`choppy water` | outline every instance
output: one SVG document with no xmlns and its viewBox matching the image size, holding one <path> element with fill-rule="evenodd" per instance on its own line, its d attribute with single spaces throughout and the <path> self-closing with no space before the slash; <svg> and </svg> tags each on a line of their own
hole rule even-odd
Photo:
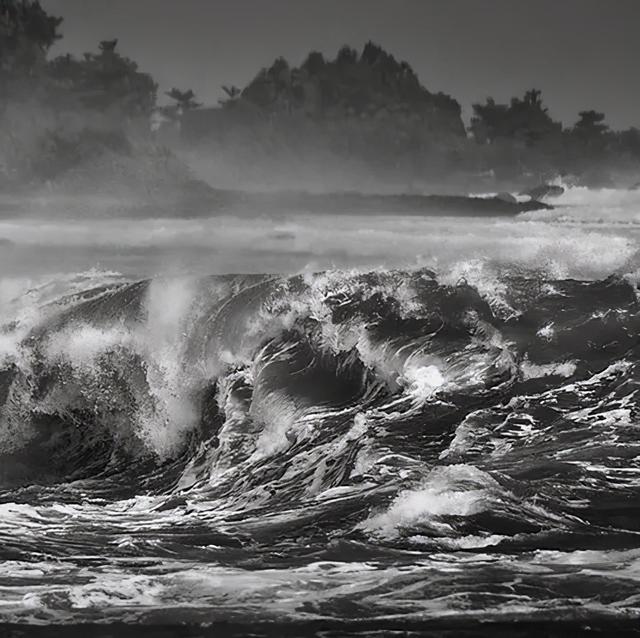
<svg viewBox="0 0 640 638">
<path fill-rule="evenodd" d="M 449 631 L 455 636 L 489 627 L 497 635 L 513 635 L 531 625 L 632 631 L 640 616 L 640 291 L 638 287 L 639 194 L 573 190 L 564 195 L 557 210 L 508 220 L 428 219 L 389 217 L 103 221 L 79 223 L 2 220 L 0 235 L 13 243 L 2 246 L 0 374 L 0 619 L 19 624 L 115 623 L 212 625 L 217 635 L 369 634 L 375 631 Z"/>
</svg>

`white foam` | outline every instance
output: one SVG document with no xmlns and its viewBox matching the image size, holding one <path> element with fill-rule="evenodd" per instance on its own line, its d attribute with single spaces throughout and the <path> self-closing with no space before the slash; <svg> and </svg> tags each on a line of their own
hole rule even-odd
<svg viewBox="0 0 640 638">
<path fill-rule="evenodd" d="M 197 425 L 198 417 L 193 395 L 204 382 L 202 369 L 189 364 L 186 358 L 191 312 L 196 292 L 194 281 L 181 278 L 172 280 L 160 279 L 151 283 L 144 301 L 146 315 L 141 322 L 117 322 L 107 325 L 95 325 L 77 322 L 48 334 L 43 352 L 50 364 L 61 363 L 69 366 L 75 382 L 53 390 L 43 399 L 51 410 L 65 409 L 63 405 L 55 406 L 56 401 L 88 401 L 97 412 L 108 414 L 110 405 L 116 406 L 119 398 L 124 402 L 121 408 L 134 410 L 131 419 L 136 435 L 153 452 L 163 457 L 169 456 L 179 449 L 185 433 Z M 116 366 L 122 366 L 127 379 L 128 391 L 133 393 L 133 403 L 126 393 L 120 397 L 122 390 L 111 374 Z M 141 363 L 135 363 L 136 356 Z"/>
<path fill-rule="evenodd" d="M 575 373 L 577 366 L 576 362 L 570 361 L 558 362 L 538 365 L 525 360 L 521 365 L 523 376 L 526 380 L 548 376 L 555 376 L 570 377 Z"/>
<path fill-rule="evenodd" d="M 469 516 L 489 508 L 495 497 L 497 482 L 487 474 L 472 466 L 462 464 L 435 468 L 429 474 L 422 485 L 417 488 L 403 491 L 397 496 L 387 510 L 371 517 L 361 524 L 359 527 L 377 536 L 388 538 L 396 537 L 404 530 L 427 524 L 438 529 L 444 536 L 449 528 L 444 518 L 448 516 Z"/>
<path fill-rule="evenodd" d="M 433 365 L 415 366 L 410 366 L 405 367 L 401 380 L 408 386 L 407 391 L 416 401 L 423 402 L 432 396 L 435 392 L 446 384 L 446 380 L 437 366 Z"/>
</svg>

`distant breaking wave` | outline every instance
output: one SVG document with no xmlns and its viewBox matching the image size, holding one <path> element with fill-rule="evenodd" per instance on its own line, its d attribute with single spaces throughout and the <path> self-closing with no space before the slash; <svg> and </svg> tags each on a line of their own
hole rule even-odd
<svg viewBox="0 0 640 638">
<path fill-rule="evenodd" d="M 610 188 L 592 189 L 586 187 L 564 184 L 561 180 L 557 180 L 557 185 L 561 186 L 566 190 L 563 194 L 552 199 L 554 211 L 542 211 L 538 214 L 525 213 L 522 218 L 582 225 L 594 224 L 599 225 L 631 225 L 636 226 L 640 224 L 640 191 Z"/>
</svg>

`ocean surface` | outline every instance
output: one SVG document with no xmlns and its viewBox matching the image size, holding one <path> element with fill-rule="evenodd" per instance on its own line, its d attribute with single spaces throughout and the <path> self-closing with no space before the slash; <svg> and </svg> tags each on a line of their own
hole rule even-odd
<svg viewBox="0 0 640 638">
<path fill-rule="evenodd" d="M 507 219 L 341 215 L 72 221 L 47 213 L 46 201 L 31 217 L 0 219 L 0 623 L 0 635 L 76 636 L 521 635 L 632 634 L 640 623 L 640 192 L 571 188 L 553 203 L 557 208 Z"/>
</svg>

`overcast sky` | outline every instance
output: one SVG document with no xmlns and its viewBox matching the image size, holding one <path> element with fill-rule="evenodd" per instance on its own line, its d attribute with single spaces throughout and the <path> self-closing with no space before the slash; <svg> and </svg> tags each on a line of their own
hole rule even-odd
<svg viewBox="0 0 640 638">
<path fill-rule="evenodd" d="M 118 37 L 120 52 L 134 59 L 159 82 L 161 90 L 193 88 L 201 101 L 214 104 L 221 95 L 220 84 L 246 85 L 261 67 L 268 65 L 279 55 L 298 65 L 312 48 L 332 57 L 345 42 L 359 49 L 370 38 L 398 57 L 409 61 L 428 90 L 447 92 L 459 100 L 468 118 L 471 103 L 490 96 L 503 101 L 532 87 L 540 88 L 553 116 L 570 125 L 580 109 L 593 108 L 606 112 L 608 122 L 617 129 L 640 124 L 640 0 L 40 0 L 50 13 L 64 17 L 63 38 L 53 53 L 94 51 L 98 41 Z"/>
</svg>

